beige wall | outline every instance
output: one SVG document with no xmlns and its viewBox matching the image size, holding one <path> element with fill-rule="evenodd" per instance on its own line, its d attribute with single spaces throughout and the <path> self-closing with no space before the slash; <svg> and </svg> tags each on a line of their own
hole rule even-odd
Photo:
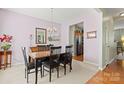
<svg viewBox="0 0 124 93">
<path fill-rule="evenodd" d="M 61 36 L 61 45 L 64 46 L 69 44 L 69 26 L 77 23 L 83 22 L 84 28 L 84 61 L 97 66 L 100 68 L 101 68 L 102 62 L 102 17 L 103 19 L 102 14 L 102 12 L 99 12 L 94 9 L 90 8 L 86 9 L 88 8 L 84 8 L 82 12 L 82 16 L 81 14 L 78 18 L 74 18 L 74 19 L 63 23 L 61 29 L 62 27 Z M 91 32 L 92 31 L 97 31 L 97 38 L 89 39 L 87 37 L 87 32 Z"/>
</svg>

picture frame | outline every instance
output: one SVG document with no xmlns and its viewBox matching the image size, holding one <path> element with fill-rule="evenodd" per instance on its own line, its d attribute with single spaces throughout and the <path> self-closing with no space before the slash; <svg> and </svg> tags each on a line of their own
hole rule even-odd
<svg viewBox="0 0 124 93">
<path fill-rule="evenodd" d="M 97 37 L 96 32 L 97 31 L 90 31 L 92 32 L 87 32 L 87 38 L 89 39 L 96 38 Z"/>
<path fill-rule="evenodd" d="M 36 28 L 36 44 L 46 44 L 47 42 L 47 30 L 43 28 Z"/>
</svg>

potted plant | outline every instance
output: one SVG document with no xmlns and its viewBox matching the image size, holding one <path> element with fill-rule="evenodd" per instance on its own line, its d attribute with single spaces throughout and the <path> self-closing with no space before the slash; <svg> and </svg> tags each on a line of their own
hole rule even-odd
<svg viewBox="0 0 124 93">
<path fill-rule="evenodd" d="M 2 35 L 0 35 L 0 39 L 1 45 L 0 43 L 1 49 L 3 49 L 4 51 L 10 49 L 11 45 L 12 36 L 11 36 L 4 34 Z"/>
</svg>

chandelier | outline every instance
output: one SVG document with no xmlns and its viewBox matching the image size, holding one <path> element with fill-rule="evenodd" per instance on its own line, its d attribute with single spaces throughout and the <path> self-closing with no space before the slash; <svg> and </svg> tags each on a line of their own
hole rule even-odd
<svg viewBox="0 0 124 93">
<path fill-rule="evenodd" d="M 51 27 L 48 27 L 47 31 L 52 34 L 53 33 L 57 32 L 56 31 L 56 28 L 54 27 L 53 18 L 53 8 L 51 8 Z"/>
</svg>

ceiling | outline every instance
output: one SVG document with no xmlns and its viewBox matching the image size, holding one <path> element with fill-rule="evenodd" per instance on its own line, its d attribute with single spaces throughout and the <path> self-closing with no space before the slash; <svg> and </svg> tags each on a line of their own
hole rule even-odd
<svg viewBox="0 0 124 93">
<path fill-rule="evenodd" d="M 118 15 L 122 12 L 124 12 L 124 8 L 101 8 L 101 9 L 103 12 L 104 17 L 113 16 L 120 16 Z"/>
<path fill-rule="evenodd" d="M 54 8 L 53 11 L 53 21 L 59 23 L 71 20 L 72 19 L 76 18 L 81 15 L 82 15 L 83 12 L 81 11 L 86 11 L 86 9 L 82 8 Z M 34 17 L 42 19 L 49 21 L 51 21 L 51 8 L 7 8 L 7 10 L 23 14 Z"/>
<path fill-rule="evenodd" d="M 39 18 L 47 20 L 49 20 L 50 22 L 51 18 L 51 8 L 6 8 L 7 10 L 23 14 Z M 63 21 L 74 18 L 82 14 L 82 11 L 84 11 L 84 8 L 54 8 L 53 11 L 54 21 L 61 22 L 59 21 Z M 118 16 L 120 12 L 124 12 L 124 8 L 99 8 L 102 10 L 103 14 L 105 17 L 108 16 Z"/>
<path fill-rule="evenodd" d="M 54 8 L 53 10 L 53 21 L 57 23 L 61 23 L 64 22 L 69 21 L 78 17 L 85 14 L 82 13 L 86 13 L 84 12 L 88 11 L 88 9 L 80 8 Z M 52 20 L 51 17 L 51 8 L 6 8 L 6 10 L 12 11 L 18 13 L 30 16 L 37 18 L 42 19 L 49 21 L 51 21 Z M 120 16 L 118 15 L 122 12 L 124 12 L 124 8 L 99 8 L 102 10 L 104 18 L 105 17 L 111 16 L 118 17 Z M 115 20 L 115 25 L 119 26 L 119 25 L 123 26 L 121 25 L 124 24 L 124 16 L 123 19 L 122 17 L 120 21 L 120 19 Z"/>
<path fill-rule="evenodd" d="M 124 28 L 124 17 L 122 17 L 121 18 L 120 13 L 124 12 L 124 8 L 101 8 L 101 9 L 103 12 L 103 16 L 105 17 L 109 17 L 110 16 L 114 17 L 114 29 L 117 29 Z"/>
</svg>

